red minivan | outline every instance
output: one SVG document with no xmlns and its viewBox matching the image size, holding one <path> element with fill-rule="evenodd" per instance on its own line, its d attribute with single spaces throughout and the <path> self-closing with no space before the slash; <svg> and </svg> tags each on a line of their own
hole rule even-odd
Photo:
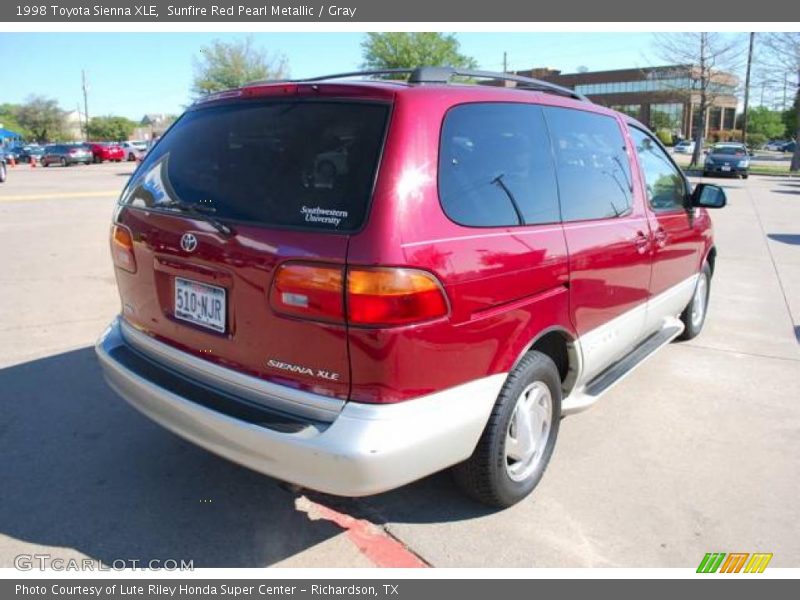
<svg viewBox="0 0 800 600">
<path fill-rule="evenodd" d="M 358 497 L 388 490 L 450 467 L 466 493 L 487 504 L 506 507 L 527 496 L 539 481 L 554 449 L 561 416 L 587 407 L 661 346 L 676 338 L 693 338 L 703 326 L 716 253 L 707 209 L 725 206 L 725 194 L 719 186 L 690 184 L 655 137 L 640 123 L 553 84 L 509 75 L 430 67 L 405 71 L 408 80 L 380 79 L 398 72 L 366 72 L 294 82 L 260 82 L 210 96 L 191 107 L 155 145 L 125 186 L 113 219 L 111 246 L 122 312 L 101 337 L 96 348 L 108 382 L 123 398 L 164 427 L 219 455 L 276 478 L 332 494 Z M 513 83 L 515 88 L 453 82 L 458 77 Z"/>
</svg>

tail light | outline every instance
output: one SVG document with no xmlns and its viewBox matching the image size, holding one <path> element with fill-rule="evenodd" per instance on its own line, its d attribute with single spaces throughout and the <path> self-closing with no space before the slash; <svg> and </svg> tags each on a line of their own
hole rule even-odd
<svg viewBox="0 0 800 600">
<path fill-rule="evenodd" d="M 270 293 L 270 304 L 279 313 L 316 320 L 347 323 L 354 326 L 399 326 L 426 321 L 446 316 L 449 311 L 447 300 L 442 286 L 432 274 L 420 270 L 403 268 L 350 268 L 345 276 L 343 267 L 305 263 L 285 263 L 276 273 Z"/>
<path fill-rule="evenodd" d="M 430 320 L 448 315 L 448 307 L 444 292 L 440 284 L 432 274 L 414 269 L 396 268 L 354 268 L 349 270 L 347 286 L 348 323 L 355 325 L 401 325 Z"/>
<path fill-rule="evenodd" d="M 270 295 L 270 303 L 277 312 L 302 317 L 320 320 L 342 322 L 344 317 L 343 298 L 343 268 L 334 266 L 293 263 L 286 263 L 280 267 L 275 276 Z"/>
<path fill-rule="evenodd" d="M 131 273 L 136 273 L 136 263 L 133 248 L 133 241 L 131 233 L 129 229 L 122 225 L 116 224 L 112 226 L 111 239 L 111 247 L 112 259 L 115 265 L 120 268 Z"/>
</svg>

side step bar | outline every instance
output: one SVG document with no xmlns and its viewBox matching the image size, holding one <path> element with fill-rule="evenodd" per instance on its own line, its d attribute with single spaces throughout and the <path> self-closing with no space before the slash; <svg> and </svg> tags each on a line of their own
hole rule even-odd
<svg viewBox="0 0 800 600">
<path fill-rule="evenodd" d="M 662 328 L 647 338 L 624 357 L 609 367 L 580 389 L 573 391 L 564 401 L 562 405 L 562 414 L 566 415 L 587 409 L 597 401 L 600 397 L 642 364 L 662 347 L 669 343 L 683 332 L 685 326 L 679 319 L 673 317 L 666 319 Z"/>
</svg>

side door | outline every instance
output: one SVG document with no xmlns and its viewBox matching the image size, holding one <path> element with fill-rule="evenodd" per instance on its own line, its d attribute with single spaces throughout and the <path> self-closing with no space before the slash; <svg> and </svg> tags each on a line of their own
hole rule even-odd
<svg viewBox="0 0 800 600">
<path fill-rule="evenodd" d="M 660 327 L 665 317 L 678 315 L 687 304 L 693 293 L 703 245 L 703 232 L 690 205 L 690 193 L 688 183 L 682 172 L 659 142 L 647 132 L 632 125 L 629 132 L 635 146 L 638 164 L 640 169 L 647 214 L 653 238 L 653 263 L 650 290 L 651 299 L 648 309 L 647 327 L 651 332 Z"/>
<path fill-rule="evenodd" d="M 549 107 L 544 109 L 551 136 L 558 180 L 563 226 L 569 257 L 570 309 L 573 325 L 580 336 L 583 359 L 582 381 L 586 382 L 627 353 L 640 341 L 644 330 L 651 266 L 649 225 L 642 201 L 635 192 L 632 169 L 632 150 L 626 142 L 620 122 L 614 116 L 576 109 Z"/>
</svg>

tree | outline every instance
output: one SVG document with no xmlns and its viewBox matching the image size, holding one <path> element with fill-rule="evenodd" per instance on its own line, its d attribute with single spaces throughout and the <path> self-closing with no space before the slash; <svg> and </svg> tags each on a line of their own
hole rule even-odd
<svg viewBox="0 0 800 600">
<path fill-rule="evenodd" d="M 771 73 L 780 73 L 781 77 L 788 72 L 792 74 L 796 88 L 794 107 L 794 124 L 793 130 L 795 140 L 800 140 L 800 32 L 766 33 L 765 44 L 765 65 Z M 796 148 L 791 160 L 790 171 L 800 171 L 800 148 Z"/>
<path fill-rule="evenodd" d="M 748 134 L 755 134 L 762 135 L 767 139 L 772 139 L 784 137 L 786 130 L 786 126 L 783 120 L 783 112 L 770 110 L 767 106 L 758 106 L 749 110 L 747 130 Z M 743 119 L 737 119 L 737 125 L 740 129 L 743 124 Z"/>
<path fill-rule="evenodd" d="M 792 107 L 784 111 L 783 110 L 782 120 L 785 126 L 785 132 L 794 132 L 798 131 L 798 124 L 800 120 L 797 115 L 800 115 L 800 92 L 797 93 Z"/>
<path fill-rule="evenodd" d="M 103 117 L 94 117 L 90 119 L 88 126 L 87 134 L 89 139 L 97 141 L 118 141 L 127 140 L 135 127 L 136 123 L 124 117 L 112 116 L 105 116 Z"/>
<path fill-rule="evenodd" d="M 201 48 L 201 57 L 194 60 L 194 78 L 192 88 L 193 96 L 198 97 L 222 90 L 239 87 L 251 81 L 287 78 L 289 73 L 287 60 L 282 54 L 270 55 L 265 51 L 255 48 L 251 36 L 239 41 L 228 43 L 216 39 L 210 44 Z"/>
<path fill-rule="evenodd" d="M 40 96 L 29 96 L 25 103 L 18 108 L 17 117 L 19 124 L 30 132 L 31 137 L 38 142 L 45 142 L 57 139 L 63 136 L 64 124 L 64 114 L 55 99 L 50 99 Z"/>
<path fill-rule="evenodd" d="M 740 42 L 736 39 L 730 39 L 719 33 L 711 32 L 685 32 L 679 33 L 656 34 L 657 53 L 661 59 L 676 66 L 673 73 L 666 76 L 672 78 L 688 78 L 690 83 L 685 92 L 692 105 L 696 103 L 700 117 L 694 128 L 695 147 L 691 161 L 691 166 L 700 165 L 709 110 L 719 96 L 727 94 L 718 86 L 725 78 L 725 73 L 734 70 L 740 54 Z"/>
<path fill-rule="evenodd" d="M 361 43 L 364 68 L 377 70 L 399 68 L 414 68 L 420 66 L 448 66 L 471 69 L 477 68 L 477 62 L 472 58 L 460 53 L 460 45 L 454 34 L 447 34 L 436 32 L 388 32 L 384 33 L 369 33 Z"/>
<path fill-rule="evenodd" d="M 28 139 L 31 135 L 30 131 L 19 123 L 18 114 L 19 116 L 20 105 L 5 103 L 0 105 L 0 127 L 13 131 L 21 135 L 23 139 Z"/>
</svg>

